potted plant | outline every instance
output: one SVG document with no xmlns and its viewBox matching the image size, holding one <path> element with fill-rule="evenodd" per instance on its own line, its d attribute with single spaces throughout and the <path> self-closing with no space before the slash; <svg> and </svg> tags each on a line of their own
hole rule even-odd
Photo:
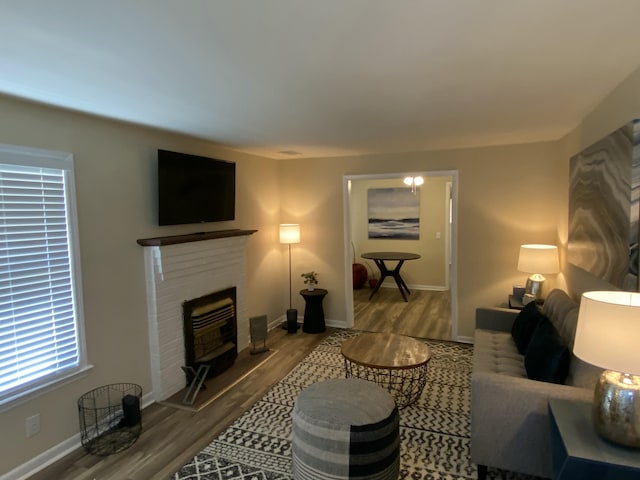
<svg viewBox="0 0 640 480">
<path fill-rule="evenodd" d="M 307 289 L 311 291 L 314 290 L 314 286 L 318 284 L 317 275 L 319 274 L 316 272 L 312 271 L 310 272 L 302 273 L 301 275 L 304 279 L 304 283 L 307 285 Z"/>
</svg>

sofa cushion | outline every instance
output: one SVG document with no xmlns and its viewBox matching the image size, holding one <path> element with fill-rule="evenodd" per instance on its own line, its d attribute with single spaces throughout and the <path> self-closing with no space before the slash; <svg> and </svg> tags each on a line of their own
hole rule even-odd
<svg viewBox="0 0 640 480">
<path fill-rule="evenodd" d="M 518 352 L 509 332 L 504 332 L 476 329 L 475 336 L 473 354 L 473 366 L 474 372 L 496 373 L 510 377 L 517 377 L 526 379 L 527 375 L 524 366 L 524 357 Z"/>
<path fill-rule="evenodd" d="M 571 350 L 573 349 L 573 345 L 579 309 L 579 304 L 575 302 L 562 290 L 557 289 L 553 289 L 549 294 L 546 299 L 542 310 L 543 314 L 549 318 L 559 333 Z"/>
<path fill-rule="evenodd" d="M 529 302 L 519 313 L 513 323 L 511 331 L 511 334 L 518 350 L 521 354 L 525 354 L 530 341 L 539 322 L 544 317 L 535 302 Z"/>
<path fill-rule="evenodd" d="M 525 368 L 529 379 L 561 384 L 565 382 L 569 369 L 571 354 L 566 344 L 560 336 L 551 322 L 546 318 L 540 321 L 531 339 L 525 355 Z"/>
</svg>

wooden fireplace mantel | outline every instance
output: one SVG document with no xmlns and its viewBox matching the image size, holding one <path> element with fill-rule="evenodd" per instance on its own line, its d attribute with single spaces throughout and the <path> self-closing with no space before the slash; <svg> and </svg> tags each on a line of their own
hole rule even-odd
<svg viewBox="0 0 640 480">
<path fill-rule="evenodd" d="M 229 230 L 225 230 L 202 232 L 178 235 L 140 239 L 136 240 L 138 244 L 145 247 L 156 246 L 163 246 L 200 241 L 232 237 L 252 235 L 258 230 L 231 229 Z"/>
</svg>

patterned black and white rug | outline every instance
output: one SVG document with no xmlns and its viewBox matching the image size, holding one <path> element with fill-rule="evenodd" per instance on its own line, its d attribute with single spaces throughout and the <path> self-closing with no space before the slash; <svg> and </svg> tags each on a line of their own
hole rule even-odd
<svg viewBox="0 0 640 480">
<path fill-rule="evenodd" d="M 296 397 L 308 385 L 327 379 L 344 377 L 344 365 L 340 350 L 340 343 L 360 332 L 343 330 L 330 335 L 282 380 L 217 438 L 174 475 L 171 480 L 291 480 L 291 451 L 290 447 L 291 417 Z M 400 410 L 401 460 L 400 479 L 421 480 L 441 479 L 452 480 L 476 478 L 476 467 L 470 461 L 470 383 L 473 347 L 467 344 L 427 341 L 432 353 L 428 374 L 428 381 L 419 402 Z M 489 469 L 489 478 L 521 479 L 530 478 Z"/>
</svg>

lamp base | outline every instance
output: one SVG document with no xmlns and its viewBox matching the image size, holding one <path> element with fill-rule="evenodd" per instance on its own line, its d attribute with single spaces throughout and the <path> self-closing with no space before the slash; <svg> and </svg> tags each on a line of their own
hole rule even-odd
<svg viewBox="0 0 640 480">
<path fill-rule="evenodd" d="M 593 420 L 595 429 L 599 435 L 610 442 L 632 448 L 640 448 L 640 376 L 626 374 L 606 369 L 601 375 L 596 385 L 594 396 L 593 413 Z"/>
<path fill-rule="evenodd" d="M 288 333 L 296 333 L 298 329 L 297 316 L 297 309 L 288 309 L 286 312 L 287 323 L 286 324 Z"/>
<path fill-rule="evenodd" d="M 536 301 L 541 300 L 542 298 L 542 292 L 543 284 L 546 280 L 545 277 L 539 274 L 535 274 L 530 276 L 527 280 L 525 291 L 526 295 L 527 294 L 533 295 Z"/>
</svg>

